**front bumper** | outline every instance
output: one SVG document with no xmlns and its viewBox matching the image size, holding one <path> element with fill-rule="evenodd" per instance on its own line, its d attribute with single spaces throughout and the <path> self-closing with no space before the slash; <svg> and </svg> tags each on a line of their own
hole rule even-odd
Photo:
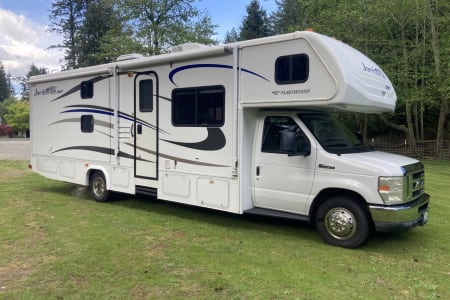
<svg viewBox="0 0 450 300">
<path fill-rule="evenodd" d="M 420 198 L 412 202 L 404 204 L 391 206 L 375 205 L 369 205 L 369 209 L 375 226 L 376 231 L 388 232 L 404 230 L 407 230 L 419 225 L 420 226 L 426 224 L 428 220 L 429 195 L 424 193 Z"/>
</svg>

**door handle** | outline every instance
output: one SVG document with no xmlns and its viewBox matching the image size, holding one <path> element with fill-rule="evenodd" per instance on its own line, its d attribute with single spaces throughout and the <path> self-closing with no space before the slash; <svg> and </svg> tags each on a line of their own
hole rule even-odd
<svg viewBox="0 0 450 300">
<path fill-rule="evenodd" d="M 143 125 L 139 124 L 137 126 L 137 134 L 142 134 L 142 126 Z"/>
<path fill-rule="evenodd" d="M 258 165 L 256 168 L 256 176 L 260 176 L 260 168 Z"/>
<path fill-rule="evenodd" d="M 132 137 L 134 137 L 134 124 L 131 124 L 130 130 L 131 136 Z"/>
</svg>

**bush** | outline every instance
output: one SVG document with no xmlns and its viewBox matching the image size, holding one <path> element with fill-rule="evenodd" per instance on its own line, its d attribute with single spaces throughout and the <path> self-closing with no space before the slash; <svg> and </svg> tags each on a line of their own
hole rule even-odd
<svg viewBox="0 0 450 300">
<path fill-rule="evenodd" d="M 12 137 L 14 135 L 14 131 L 12 127 L 8 125 L 4 125 L 0 124 L 0 138 L 1 136 L 5 136 Z"/>
</svg>

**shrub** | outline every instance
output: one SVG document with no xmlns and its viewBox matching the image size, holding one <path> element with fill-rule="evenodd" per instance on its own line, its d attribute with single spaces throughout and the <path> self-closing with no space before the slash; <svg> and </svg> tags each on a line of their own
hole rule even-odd
<svg viewBox="0 0 450 300">
<path fill-rule="evenodd" d="M 4 125 L 0 124 L 0 138 L 1 136 L 5 136 L 12 137 L 14 135 L 14 131 L 12 127 L 8 125 Z"/>
</svg>

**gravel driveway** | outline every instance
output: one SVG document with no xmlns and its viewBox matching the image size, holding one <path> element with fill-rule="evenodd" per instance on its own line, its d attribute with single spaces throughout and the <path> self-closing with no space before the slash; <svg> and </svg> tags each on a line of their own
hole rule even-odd
<svg viewBox="0 0 450 300">
<path fill-rule="evenodd" d="M 0 138 L 0 160 L 30 160 L 30 143 L 29 139 L 18 139 L 14 138 L 10 139 L 7 138 L 3 139 Z"/>
</svg>

